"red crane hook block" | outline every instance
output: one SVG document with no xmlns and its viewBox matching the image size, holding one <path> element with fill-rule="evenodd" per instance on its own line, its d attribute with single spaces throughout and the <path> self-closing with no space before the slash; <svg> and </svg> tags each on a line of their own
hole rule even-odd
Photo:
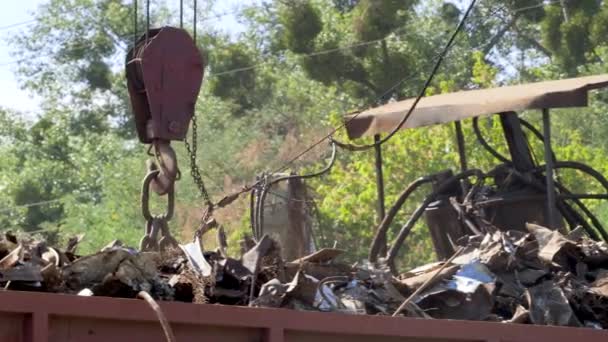
<svg viewBox="0 0 608 342">
<path fill-rule="evenodd" d="M 186 139 L 189 123 L 195 111 L 195 106 L 202 82 L 204 74 L 205 63 L 200 52 L 192 38 L 185 30 L 172 27 L 162 27 L 157 29 L 151 29 L 138 40 L 135 45 L 128 53 L 126 59 L 126 72 L 127 84 L 139 140 L 143 143 L 150 143 L 156 139 L 168 141 Z"/>
</svg>

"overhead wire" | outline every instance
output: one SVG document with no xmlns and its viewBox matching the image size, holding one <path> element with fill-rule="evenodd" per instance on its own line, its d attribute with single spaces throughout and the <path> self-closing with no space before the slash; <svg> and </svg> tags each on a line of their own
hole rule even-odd
<svg viewBox="0 0 608 342">
<path fill-rule="evenodd" d="M 476 0 L 472 0 L 472 1 L 467 11 L 461 20 L 455 31 L 452 35 L 448 43 L 441 53 L 435 57 L 437 61 L 431 75 L 427 80 L 420 94 L 424 95 L 434 75 L 438 69 L 443 59 L 449 50 L 457 35 L 462 28 L 471 11 L 475 4 Z M 346 126 L 362 112 L 359 111 L 349 119 L 331 130 L 330 133 L 307 148 L 292 158 L 283 166 L 277 172 L 283 171 L 291 164 L 327 139 L 329 139 L 334 142 L 340 147 L 344 147 L 348 145 L 335 140 L 332 137 L 338 130 Z M 391 92 L 397 87 L 412 77 L 409 75 L 401 79 L 382 94 L 378 99 L 384 98 L 387 94 Z M 389 140 L 385 138 L 374 144 L 368 145 L 368 146 L 373 147 L 377 144 L 379 144 L 383 141 Z M 406 116 L 401 125 L 402 126 L 408 116 Z M 401 127 L 399 126 L 394 132 L 393 135 Z M 391 136 L 386 136 L 390 139 Z"/>
<path fill-rule="evenodd" d="M 321 55 L 368 45 L 380 42 L 385 39 L 376 39 L 374 40 L 364 41 L 341 47 L 334 48 L 312 52 L 312 53 L 299 55 L 302 57 L 311 57 Z M 266 61 L 244 67 L 237 68 L 216 73 L 211 73 L 206 77 L 214 77 L 251 70 L 270 63 L 270 61 Z M 200 22 L 217 19 L 229 15 L 239 13 L 239 11 L 228 11 L 226 12 L 210 16 L 200 19 Z M 19 63 L 32 60 L 32 58 L 23 58 L 21 59 L 13 60 L 0 63 L 0 67 Z M 543 2 L 532 6 L 527 6 L 522 8 L 514 9 L 513 12 L 519 12 L 543 6 Z M 146 33 L 144 32 L 137 33 L 130 33 L 117 36 L 117 38 L 127 38 L 128 36 Z M 92 45 L 88 43 L 74 45 L 72 48 L 86 48 Z M 53 55 L 56 53 L 48 53 L 34 57 L 37 58 L 48 57 Z"/>
<path fill-rule="evenodd" d="M 348 121 L 331 130 L 329 134 L 320 139 L 299 153 L 288 161 L 282 166 L 276 169 L 274 172 L 281 172 L 287 169 L 294 162 L 328 139 L 340 129 L 346 126 L 350 121 L 355 119 L 361 112 L 359 111 Z M 448 44 L 444 50 L 446 53 L 441 53 L 433 57 L 432 61 L 436 60 L 435 73 L 450 46 L 453 42 L 458 33 L 462 28 L 476 1 L 472 1 L 468 9 L 451 38 Z M 359 43 L 348 46 L 320 51 L 309 54 L 300 55 L 304 57 L 334 52 L 363 45 L 367 45 L 382 41 L 382 39 L 378 39 Z M 212 74 L 209 76 L 220 76 L 225 74 L 234 73 L 250 70 L 270 62 L 263 62 L 261 63 L 249 66 Z M 401 80 L 382 94 L 379 98 L 383 98 L 397 87 L 407 81 L 415 77 L 415 74 L 411 74 Z M 516 13 L 544 6 L 542 2 L 536 5 L 523 7 L 512 11 Z M 483 44 L 477 47 L 471 49 L 474 50 L 482 47 L 487 44 Z M 420 92 L 423 96 L 428 85 Z M 400 129 L 401 125 L 392 133 L 394 134 Z M 385 137 L 386 142 L 393 135 Z M 338 146 L 343 147 L 343 143 L 338 142 Z M 403 122 L 404 124 L 408 116 L 406 116 Z M 373 143 L 370 147 L 376 146 Z M 376 143 L 382 143 L 382 140 L 378 142 Z"/>
<path fill-rule="evenodd" d="M 297 160 L 334 135 L 339 130 L 343 128 L 360 113 L 360 111 L 348 120 L 335 127 L 333 127 L 329 133 L 290 159 L 280 167 L 276 168 L 273 173 L 281 172 L 285 170 Z M 251 190 L 260 184 L 263 180 L 259 180 L 250 185 L 244 186 L 242 190 L 236 193 L 224 197 L 226 198 L 231 197 Z M 237 72 L 245 70 L 249 70 L 264 64 L 269 63 L 266 62 L 247 67 L 221 72 L 224 74 L 231 72 Z M 388 89 L 391 90 L 397 86 L 404 83 L 409 80 L 417 77 L 416 73 L 412 73 L 399 81 L 397 85 L 396 85 Z M 543 3 L 533 6 L 526 6 L 526 7 L 513 10 L 514 12 L 518 12 L 539 7 L 544 4 Z M 440 53 L 431 59 L 431 62 L 439 59 L 444 54 Z M 484 46 L 489 43 L 484 43 L 470 49 L 471 50 L 475 50 Z M 375 41 L 370 41 L 362 43 L 370 43 Z M 318 53 L 323 53 L 326 51 L 315 52 Z M 334 51 L 338 49 L 330 49 Z M 469 5 L 469 11 L 471 8 Z M 459 27 L 461 27 L 459 22 Z"/>
<path fill-rule="evenodd" d="M 9 207 L 0 209 L 0 213 L 4 213 L 13 211 L 19 209 L 23 208 L 27 208 L 45 205 L 58 202 L 65 200 L 65 198 L 57 198 L 57 199 L 34 202 L 26 204 Z"/>
<path fill-rule="evenodd" d="M 329 133 L 293 157 L 273 172 L 277 173 L 286 170 L 292 164 L 301 157 L 331 137 L 340 129 L 346 126 L 351 121 L 347 121 L 332 129 Z M 308 54 L 302 56 L 312 56 L 326 54 L 352 48 L 368 45 L 382 41 L 382 39 L 377 39 L 364 42 L 361 42 L 347 46 L 318 51 Z M 231 73 L 235 73 L 253 69 L 269 62 L 264 62 L 247 67 L 233 69 L 209 75 L 212 76 L 219 76 Z M 40 205 L 59 201 L 63 199 L 55 199 L 57 200 L 46 201 L 19 206 L 0 210 L 0 212 L 11 210 L 15 208 Z M 400 80 L 396 85 L 388 89 L 384 94 L 392 91 L 397 87 L 406 81 L 415 77 L 414 73 Z M 462 28 L 465 20 L 461 20 L 449 43 L 446 47 L 451 45 L 457 34 Z M 528 6 L 513 10 L 517 12 L 537 8 L 543 6 L 544 2 L 533 6 Z M 201 21 L 210 20 L 223 16 L 236 13 L 236 11 L 221 14 L 201 19 Z M 435 56 L 432 60 L 438 59 L 443 59 L 448 49 L 444 48 L 444 52 Z M 30 59 L 23 59 L 4 63 L 0 63 L 0 66 L 22 62 Z M 239 192 L 242 193 L 251 190 L 259 181 L 250 186 L 246 186 Z M 469 13 L 476 0 L 473 0 L 467 11 Z M 131 33 L 120 37 L 125 38 L 134 34 Z M 352 120 L 361 112 L 359 112 L 349 119 Z M 404 122 L 408 119 L 407 114 L 403 121 Z M 469 16 L 466 13 L 464 19 Z M 371 147 L 375 146 L 372 143 Z"/>
<path fill-rule="evenodd" d="M 276 173 L 284 171 L 297 160 L 310 151 L 322 143 L 326 140 L 331 138 L 338 130 L 344 127 L 360 113 L 360 111 L 345 122 L 332 129 L 329 134 L 326 135 L 296 155 L 274 171 Z M 386 96 L 384 95 L 408 80 L 415 78 L 417 74 L 413 73 L 412 74 L 402 79 L 395 85 L 386 92 L 380 98 Z M 545 3 L 540 3 L 536 5 L 514 9 L 513 12 L 519 13 L 519 12 L 536 8 L 543 6 Z M 250 186 L 246 186 L 240 193 L 251 190 L 261 182 L 261 179 Z M 234 72 L 251 69 L 266 63 L 260 63 L 260 64 L 249 67 L 232 70 L 229 72 Z M 444 53 L 440 53 L 434 57 L 431 61 L 446 57 Z M 475 1 L 472 1 L 467 11 L 470 15 L 471 10 L 474 5 Z M 470 49 L 475 50 L 480 48 L 490 43 L 485 43 Z M 458 26 L 462 29 L 463 20 L 462 19 Z M 455 31 L 452 38 L 456 36 L 458 31 Z M 453 43 L 453 39 L 449 40 Z M 444 51 L 449 50 L 449 49 L 444 49 Z M 228 73 L 228 71 L 222 73 Z M 371 41 L 367 43 L 374 42 Z M 376 145 L 371 145 L 372 147 Z"/>
<path fill-rule="evenodd" d="M 336 144 L 342 148 L 352 151 L 362 151 L 373 148 L 376 146 L 380 146 L 390 140 L 404 125 L 412 114 L 420 100 L 423 98 L 426 92 L 449 50 L 462 29 L 475 5 L 477 0 L 472 0 L 465 13 L 436 62 L 434 67 L 422 88 L 407 113 L 393 130 L 386 136 L 371 144 L 361 145 L 340 142 L 335 140 Z M 381 99 L 392 92 L 405 81 L 402 79 L 389 89 L 380 97 Z M 359 111 L 348 120 L 346 125 L 360 115 L 361 111 Z"/>
<path fill-rule="evenodd" d="M 32 23 L 37 21 L 36 19 L 32 19 L 30 20 L 24 21 L 11 24 L 3 26 L 0 26 L 0 31 L 1 31 L 21 26 Z"/>
<path fill-rule="evenodd" d="M 13 211 L 18 209 L 34 207 L 46 205 L 63 201 L 68 199 L 67 195 L 62 197 L 49 200 L 35 202 L 18 205 L 10 207 L 8 207 L 0 209 L 0 213 L 4 213 Z M 95 193 L 85 193 L 75 196 L 78 197 L 82 197 L 86 195 L 95 195 Z"/>
<path fill-rule="evenodd" d="M 277 173 L 285 170 L 297 160 L 304 155 L 328 139 L 332 142 L 336 142 L 331 137 L 340 129 L 346 126 L 351 121 L 356 117 L 351 117 L 349 120 L 331 129 L 330 133 L 324 136 L 290 159 L 280 167 L 273 172 Z M 462 28 L 466 19 L 477 1 L 473 0 L 465 15 L 458 25 L 457 29 L 446 46 L 439 56 L 441 60 L 449 50 L 457 34 Z M 252 190 L 259 186 L 264 181 L 263 177 L 250 185 L 244 186 L 243 189 L 235 193 L 225 196 L 224 199 L 229 198 L 236 198 L 241 194 Z M 400 80 L 398 84 L 390 88 L 390 90 L 403 83 L 409 78 L 409 76 Z M 439 68 L 435 65 L 434 71 Z"/>
<path fill-rule="evenodd" d="M 346 126 L 359 115 L 361 111 L 356 112 L 350 119 L 340 125 L 336 128 L 332 129 L 331 133 L 322 139 L 316 142 L 291 159 L 287 164 L 291 164 L 317 146 L 326 139 L 330 138 L 340 147 L 358 151 L 365 150 L 384 143 L 390 139 L 403 125 L 411 115 L 417 104 L 424 95 L 441 63 L 459 32 L 463 27 L 466 20 L 469 16 L 475 4 L 476 0 L 472 0 L 468 8 L 445 48 L 443 52 L 436 56 L 437 61 L 433 70 L 412 106 L 408 112 L 394 130 L 384 138 L 372 144 L 366 145 L 356 145 L 344 143 L 334 140 L 331 136 L 340 129 Z M 383 98 L 397 87 L 413 77 L 407 76 L 383 93 L 379 98 Z M 546 5 L 542 2 L 538 4 L 515 9 L 513 12 L 518 13 L 524 11 L 541 7 Z M 285 170 L 287 165 L 278 169 L 278 172 Z M 480 47 L 484 45 L 483 43 Z"/>
<path fill-rule="evenodd" d="M 2 62 L 0 62 L 0 67 L 16 64 L 29 61 L 36 59 L 53 56 L 57 52 L 50 52 L 44 54 L 34 56 L 36 57 L 23 58 Z M 231 15 L 241 12 L 239 11 L 228 11 L 216 14 L 202 18 L 197 22 L 204 22 L 221 18 L 225 16 Z M 123 39 L 128 38 L 131 36 L 135 36 L 135 40 L 137 40 L 140 34 L 146 33 L 146 31 L 139 32 L 135 31 L 122 35 L 117 35 L 116 38 Z M 92 44 L 88 42 L 82 42 L 84 43 L 74 45 L 70 48 L 77 49 L 85 49 L 92 46 Z M 109 32 L 105 32 L 110 36 L 112 36 Z M 57 44 L 60 45 L 65 45 L 63 44 Z"/>
</svg>

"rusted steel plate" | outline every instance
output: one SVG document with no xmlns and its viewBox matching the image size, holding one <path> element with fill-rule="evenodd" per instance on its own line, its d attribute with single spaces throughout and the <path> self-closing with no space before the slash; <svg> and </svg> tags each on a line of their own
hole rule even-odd
<svg viewBox="0 0 608 342">
<path fill-rule="evenodd" d="M 464 91 L 425 97 L 421 99 L 416 108 L 402 129 L 412 128 L 456 121 L 477 116 L 507 112 L 515 112 L 530 109 L 578 107 L 587 105 L 589 90 L 600 88 L 608 86 L 608 74 L 575 78 L 485 89 Z M 348 134 L 351 139 L 389 132 L 394 129 L 410 109 L 415 99 L 413 98 L 391 103 L 364 111 L 353 118 L 353 114 L 344 117 Z"/>
<path fill-rule="evenodd" d="M 395 342 L 420 341 L 498 341 L 521 342 L 583 340 L 587 342 L 608 341 L 608 332 L 602 330 L 447 320 L 431 320 L 374 316 L 358 316 L 326 313 L 304 312 L 282 309 L 267 309 L 214 305 L 202 305 L 178 303 L 162 303 L 161 307 L 171 324 L 178 341 L 270 341 L 274 342 L 377 341 Z M 51 342 L 144 341 L 149 342 L 164 341 L 164 336 L 155 315 L 146 303 L 138 300 L 5 291 L 0 293 L 0 340 L 7 342 Z"/>
</svg>

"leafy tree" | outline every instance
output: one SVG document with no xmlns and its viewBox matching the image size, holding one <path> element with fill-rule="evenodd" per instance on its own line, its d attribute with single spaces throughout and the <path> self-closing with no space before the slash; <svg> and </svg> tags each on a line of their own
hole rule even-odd
<svg viewBox="0 0 608 342">
<path fill-rule="evenodd" d="M 583 0 L 581 1 L 563 1 L 550 4 L 546 8 L 546 16 L 542 23 L 543 39 L 548 49 L 554 54 L 557 63 L 563 67 L 569 74 L 574 74 L 579 66 L 598 59 L 596 46 L 605 44 L 608 31 L 607 21 L 608 15 L 608 1 Z"/>
<path fill-rule="evenodd" d="M 214 198 L 253 180 L 261 171 L 275 170 L 341 122 L 341 115 L 354 109 L 415 95 L 462 15 L 461 2 L 398 0 L 277 0 L 246 8 L 239 17 L 246 29 L 235 37 L 207 24 L 197 39 L 209 64 L 197 108 L 199 147 L 198 162 Z M 0 110 L 0 228 L 54 232 L 48 237 L 60 239 L 82 232 L 86 233 L 84 251 L 93 251 L 116 237 L 136 246 L 143 227 L 138 203 L 140 180 L 144 173 L 145 148 L 135 141 L 123 71 L 124 56 L 133 39 L 132 2 L 112 0 L 51 0 L 37 11 L 35 26 L 11 39 L 20 63 L 18 73 L 24 87 L 43 96 L 42 114 L 30 122 L 20 119 L 18 113 Z M 480 1 L 435 78 L 429 94 L 533 80 L 561 78 L 565 75 L 605 73 L 608 54 L 605 38 L 606 1 L 565 1 L 541 5 L 537 0 Z M 374 181 L 373 152 L 341 153 L 333 172 L 322 178 L 309 181 L 319 209 L 319 237 L 323 246 L 337 245 L 348 249 L 351 261 L 364 258 L 377 221 L 375 214 L 376 191 Z M 453 127 L 446 125 L 400 132 L 383 147 L 387 202 L 390 206 L 404 186 L 419 176 L 459 166 Z M 557 111 L 553 117 L 555 150 L 560 159 L 588 160 L 597 169 L 607 172 L 606 154 L 607 128 L 605 116 L 608 100 L 604 94 L 596 95 L 590 109 Z M 182 239 L 188 239 L 200 216 L 201 200 L 189 174 L 189 160 L 181 143 L 175 142 L 183 178 L 177 183 L 178 211 L 170 226 Z M 421 222 L 407 241 L 399 265 L 408 267 L 433 259 L 428 232 Z M 217 213 L 235 240 L 247 232 L 247 202 Z M 497 163 L 474 140 L 469 121 L 464 124 L 470 166 L 487 170 Z M 288 167 L 303 172 L 319 167 L 327 152 L 325 143 Z M 498 120 L 488 119 L 483 126 L 484 135 L 503 154 L 506 150 Z M 176 15 L 159 1 L 152 1 L 152 24 L 176 22 Z M 430 189 L 422 189 L 408 202 L 395 221 L 389 238 Z M 579 191 L 598 191 L 597 183 L 576 181 L 573 173 L 559 174 Z M 542 155 L 542 145 L 533 139 L 530 144 L 537 155 Z M 541 122 L 537 113 L 523 114 L 537 125 Z M 144 11 L 140 8 L 138 31 L 144 29 Z M 596 207 L 607 218 L 608 207 Z M 160 198 L 153 207 L 160 209 L 163 204 Z"/>
</svg>

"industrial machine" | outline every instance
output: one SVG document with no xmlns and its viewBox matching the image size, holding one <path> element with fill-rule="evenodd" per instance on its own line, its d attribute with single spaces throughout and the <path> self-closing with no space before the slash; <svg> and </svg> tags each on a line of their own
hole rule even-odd
<svg viewBox="0 0 608 342">
<path fill-rule="evenodd" d="M 602 174 L 578 161 L 565 161 L 557 159 L 551 147 L 550 109 L 587 106 L 589 91 L 608 86 L 608 75 L 593 76 L 444 94 L 423 98 L 401 129 L 412 129 L 430 125 L 454 123 L 461 168 L 456 174 L 451 170 L 419 178 L 406 187 L 386 215 L 384 209 L 381 145 L 377 145 L 376 162 L 379 216 L 381 220 L 368 256 L 372 262 L 384 257 L 392 267 L 400 248 L 417 221 L 424 216 L 438 258 L 444 260 L 453 254 L 457 240 L 464 237 L 500 230 L 525 230 L 525 223 L 534 223 L 560 230 L 582 227 L 591 238 L 608 240 L 608 232 L 581 199 L 608 199 L 608 182 Z M 389 132 L 396 127 L 413 104 L 414 98 L 385 105 L 349 115 L 344 118 L 349 138 L 355 139 Z M 461 121 L 472 117 L 473 129 L 479 143 L 500 162 L 494 169 L 487 171 L 469 168 L 467 164 L 465 143 Z M 559 169 L 575 169 L 593 177 L 607 190 L 607 194 L 575 194 L 555 178 Z M 399 231 L 391 245 L 386 245 L 387 232 L 393 220 L 410 195 L 424 184 L 432 184 L 432 190 Z M 495 114 L 500 120 L 509 153 L 508 157 L 500 154 L 485 140 L 480 130 L 478 121 L 480 117 Z M 543 126 L 542 132 L 516 114 L 526 110 L 542 110 Z M 544 142 L 544 165 L 535 164 L 528 142 L 530 136 Z"/>
</svg>

